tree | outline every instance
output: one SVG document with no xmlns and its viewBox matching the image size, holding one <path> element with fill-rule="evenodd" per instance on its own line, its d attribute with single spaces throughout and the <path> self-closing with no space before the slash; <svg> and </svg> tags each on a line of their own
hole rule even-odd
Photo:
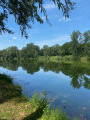
<svg viewBox="0 0 90 120">
<path fill-rule="evenodd" d="M 71 55 L 71 42 L 66 42 L 66 43 L 62 45 L 60 51 L 59 52 L 61 56 L 70 55 Z"/>
<path fill-rule="evenodd" d="M 19 57 L 19 51 L 17 47 L 15 46 L 11 46 L 13 47 L 9 47 L 6 49 L 2 49 L 4 50 L 0 51 L 0 55 L 1 59 L 11 60 L 16 59 L 20 58 Z"/>
<path fill-rule="evenodd" d="M 59 55 L 59 52 L 60 48 L 59 44 L 57 44 L 51 47 L 51 55 L 54 56 Z"/>
<path fill-rule="evenodd" d="M 6 27 L 6 23 L 8 20 L 9 15 L 13 15 L 15 19 L 15 21 L 20 27 L 21 33 L 23 36 L 24 34 L 27 39 L 28 36 L 26 30 L 27 28 L 31 28 L 31 24 L 30 26 L 31 21 L 33 24 L 35 20 L 40 23 L 43 23 L 43 21 L 41 17 L 40 18 L 40 13 L 42 13 L 46 18 L 46 20 L 49 24 L 49 22 L 46 11 L 44 7 L 44 0 L 0 0 L 0 12 L 1 10 L 0 17 L 0 31 L 1 35 L 3 31 L 4 34 L 6 32 L 11 33 L 13 32 Z M 51 0 L 53 3 L 57 5 L 59 10 L 61 9 L 63 13 L 63 14 L 65 17 L 69 17 L 69 12 L 74 8 L 74 4 L 76 3 L 72 2 L 70 1 L 72 0 L 64 0 L 62 3 L 61 0 Z"/>
<path fill-rule="evenodd" d="M 13 47 L 8 47 L 6 50 L 6 58 L 9 60 L 13 60 L 14 58 L 18 58 L 19 56 L 19 51 L 17 47 L 15 46 L 11 46 Z"/>
<path fill-rule="evenodd" d="M 44 45 L 43 48 L 43 55 L 46 56 L 50 56 L 50 55 L 49 52 L 50 54 L 49 50 L 50 50 L 48 46 L 46 45 Z"/>
<path fill-rule="evenodd" d="M 27 46 L 22 49 L 20 53 L 20 55 L 21 57 L 26 59 L 27 58 L 36 58 L 39 54 L 40 49 L 39 48 L 38 46 L 33 44 L 32 42 L 31 44 L 27 44 Z"/>
<path fill-rule="evenodd" d="M 86 56 L 90 57 L 90 42 L 89 42 L 87 43 L 86 43 L 84 47 L 84 51 L 85 55 L 88 55 Z"/>
<path fill-rule="evenodd" d="M 78 31 L 74 31 L 71 36 L 71 40 L 72 40 L 71 44 L 72 48 L 72 54 L 74 55 L 78 55 L 79 54 L 78 50 L 79 52 L 79 41 L 81 41 L 81 33 Z"/>
<path fill-rule="evenodd" d="M 83 38 L 84 36 L 83 42 L 85 43 L 90 42 L 90 30 L 89 30 L 85 32 L 84 31 Z"/>
</svg>

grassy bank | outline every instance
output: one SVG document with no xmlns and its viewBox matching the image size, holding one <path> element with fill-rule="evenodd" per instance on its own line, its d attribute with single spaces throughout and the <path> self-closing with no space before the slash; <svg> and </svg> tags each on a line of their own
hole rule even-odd
<svg viewBox="0 0 90 120">
<path fill-rule="evenodd" d="M 21 88 L 17 86 L 14 86 L 12 83 L 12 78 L 11 78 L 8 76 L 1 74 L 0 75 L 0 120 L 69 120 L 69 117 L 64 113 L 60 110 L 59 109 L 53 110 L 50 109 L 47 100 L 43 95 L 43 94 L 41 95 L 37 95 L 39 94 L 34 95 L 31 99 L 25 98 L 21 93 Z M 77 120 L 79 119 L 75 119 L 73 120 Z"/>
<path fill-rule="evenodd" d="M 89 67 L 90 65 L 90 61 L 88 57 L 87 56 L 83 57 L 74 56 L 70 55 L 72 56 L 62 56 L 64 57 L 58 56 L 49 56 L 51 57 L 47 56 L 48 57 L 43 56 L 38 58 L 38 61 L 41 62 L 51 62 L 60 63 L 71 64 L 75 66 L 79 65 L 83 66 L 82 65 Z"/>
</svg>

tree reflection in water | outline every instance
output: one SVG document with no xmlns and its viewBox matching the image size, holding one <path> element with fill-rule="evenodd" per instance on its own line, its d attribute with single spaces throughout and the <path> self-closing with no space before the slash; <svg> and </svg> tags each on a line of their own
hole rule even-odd
<svg viewBox="0 0 90 120">
<path fill-rule="evenodd" d="M 31 60 L 19 61 L 6 61 L 0 62 L 0 66 L 1 66 L 8 69 L 13 71 L 17 71 L 20 66 L 24 69 L 22 70 L 24 70 L 28 71 L 26 72 L 30 74 L 34 74 L 34 73 L 39 71 L 41 67 L 42 69 L 43 67 L 44 72 L 50 71 L 54 72 L 58 74 L 60 72 L 61 72 L 67 76 L 69 76 L 71 79 L 71 84 L 74 88 L 78 89 L 83 86 L 84 88 L 89 89 L 90 89 L 90 67 L 86 66 L 88 65 L 84 66 L 86 65 L 76 63 L 76 62 L 72 64 L 61 63 L 49 62 L 39 62 L 35 59 Z"/>
</svg>

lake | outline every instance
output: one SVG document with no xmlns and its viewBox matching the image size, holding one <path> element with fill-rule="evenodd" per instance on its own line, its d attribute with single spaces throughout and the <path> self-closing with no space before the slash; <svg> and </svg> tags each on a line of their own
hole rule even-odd
<svg viewBox="0 0 90 120">
<path fill-rule="evenodd" d="M 62 63 L 48 62 L 39 62 L 35 60 L 27 60 L 29 61 L 17 62 L 13 62 L 15 61 L 10 62 L 4 61 L 6 62 L 0 62 L 0 73 L 4 73 L 11 76 L 13 78 L 13 84 L 21 86 L 22 92 L 24 95 L 31 98 L 32 95 L 36 93 L 39 93 L 43 91 L 46 92 L 48 97 L 51 104 L 51 108 L 60 108 L 68 114 L 71 118 L 74 117 L 86 118 L 86 120 L 90 120 L 90 63 L 85 65 L 78 62 L 73 62 L 73 64 L 67 63 Z"/>
</svg>

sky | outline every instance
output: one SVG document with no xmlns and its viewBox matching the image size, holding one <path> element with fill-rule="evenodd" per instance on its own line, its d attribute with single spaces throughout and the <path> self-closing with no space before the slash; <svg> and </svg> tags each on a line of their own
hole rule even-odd
<svg viewBox="0 0 90 120">
<path fill-rule="evenodd" d="M 57 44 L 61 45 L 65 43 L 65 42 L 69 42 L 71 41 L 70 36 L 74 30 L 76 31 L 78 30 L 83 33 L 84 32 L 88 30 L 90 30 L 90 0 L 72 0 L 76 2 L 75 8 L 74 10 L 70 12 L 70 15 L 68 19 L 65 19 L 63 16 L 62 12 L 57 9 L 57 5 L 56 7 L 50 0 L 46 0 L 44 4 L 44 6 L 46 9 L 49 20 L 52 25 L 51 26 L 48 24 L 47 23 L 44 16 L 42 14 L 41 16 L 44 21 L 44 24 L 41 24 L 36 22 L 32 25 L 32 29 L 27 30 L 27 32 L 29 36 L 29 37 L 27 40 L 26 38 L 21 36 L 21 31 L 20 33 L 19 27 L 15 22 L 15 20 L 13 16 L 9 16 L 8 23 L 7 22 L 7 27 L 13 31 L 14 31 L 14 34 L 12 35 L 7 33 L 0 35 L 0 50 L 4 49 L 11 46 L 16 46 L 20 49 L 21 49 L 26 46 L 26 45 L 30 43 L 34 43 L 34 44 L 39 46 L 41 48 L 45 45 L 51 46 Z"/>
</svg>

